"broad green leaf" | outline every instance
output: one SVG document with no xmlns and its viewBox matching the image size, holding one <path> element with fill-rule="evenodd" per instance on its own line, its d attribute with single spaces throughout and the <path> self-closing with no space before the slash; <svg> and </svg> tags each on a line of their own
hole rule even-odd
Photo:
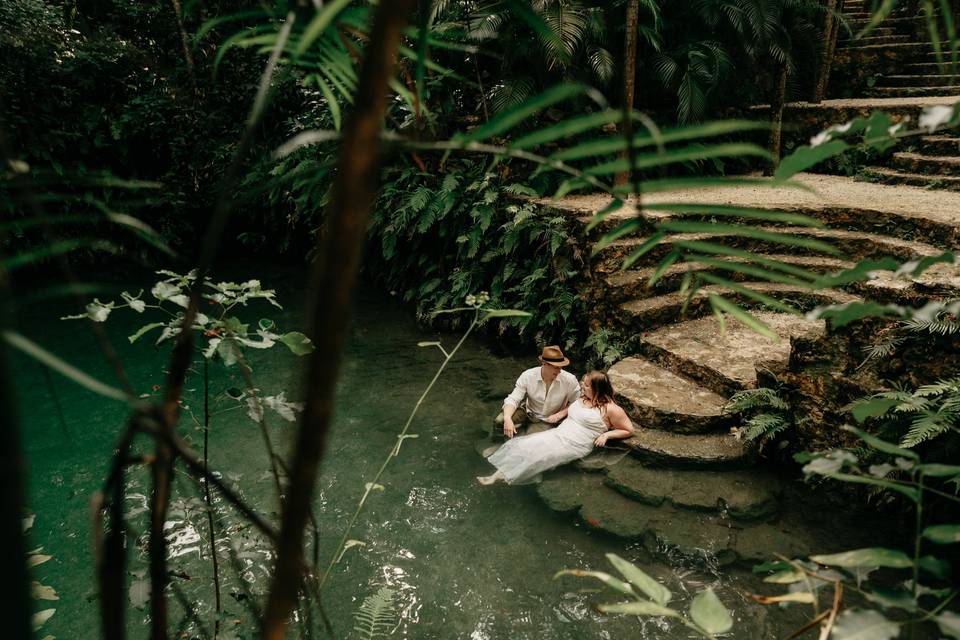
<svg viewBox="0 0 960 640">
<path fill-rule="evenodd" d="M 960 614 L 950 611 L 945 611 L 934 618 L 941 632 L 947 636 L 960 640 Z"/>
<path fill-rule="evenodd" d="M 563 102 L 583 93 L 586 89 L 580 84 L 561 84 L 548 89 L 540 94 L 531 98 L 520 105 L 503 112 L 461 138 L 465 141 L 474 141 L 483 140 L 506 132 L 527 118 L 543 109 L 559 102 Z"/>
<path fill-rule="evenodd" d="M 700 264 L 724 271 L 749 275 L 759 279 L 799 287 L 808 287 L 809 283 L 789 276 L 778 274 L 777 272 L 736 261 L 722 260 L 696 254 L 686 256 L 687 262 Z"/>
<path fill-rule="evenodd" d="M 879 397 L 872 397 L 858 400 L 851 405 L 850 410 L 852 414 L 858 423 L 863 423 L 866 419 L 885 415 L 891 409 L 901 402 L 895 399 Z"/>
<path fill-rule="evenodd" d="M 928 527 L 923 531 L 923 537 L 937 544 L 952 544 L 960 542 L 960 524 L 944 524 L 942 525 L 936 525 Z"/>
<path fill-rule="evenodd" d="M 886 619 L 883 615 L 874 610 L 848 609 L 839 615 L 831 636 L 831 640 L 891 640 L 899 635 L 899 625 Z"/>
<path fill-rule="evenodd" d="M 908 568 L 913 566 L 913 562 L 910 557 L 898 550 L 881 547 L 873 547 L 853 550 L 832 554 L 810 556 L 811 560 L 827 566 L 850 567 L 875 566 L 893 568 Z"/>
<path fill-rule="evenodd" d="M 728 217 L 738 217 L 773 221 L 812 227 L 823 227 L 822 223 L 816 219 L 806 215 L 789 212 L 729 205 L 707 204 L 696 204 L 668 202 L 669 203 L 643 202 L 643 209 L 647 211 L 671 213 L 678 215 L 704 215 Z"/>
<path fill-rule="evenodd" d="M 150 323 L 141 327 L 132 335 L 128 336 L 128 340 L 131 344 L 135 342 L 145 334 L 151 330 L 165 326 L 165 324 L 160 322 Z"/>
<path fill-rule="evenodd" d="M 771 308 L 795 315 L 802 315 L 796 308 L 777 299 L 752 289 L 748 286 L 733 282 L 716 276 L 708 272 L 702 272 L 698 274 L 701 279 L 712 284 L 718 285 L 757 301 Z"/>
<path fill-rule="evenodd" d="M 482 310 L 484 314 L 483 319 L 510 317 L 528 317 L 532 315 L 531 313 L 525 311 L 509 309 L 497 309 L 493 310 Z"/>
<path fill-rule="evenodd" d="M 720 296 L 713 294 L 709 294 L 708 298 L 712 307 L 720 312 L 727 313 L 735 318 L 755 332 L 775 342 L 780 340 L 779 336 L 765 323 L 750 314 L 733 303 Z"/>
<path fill-rule="evenodd" d="M 871 32 L 888 17 L 896 6 L 898 0 L 883 0 L 878 6 L 872 4 L 867 6 L 875 6 L 870 19 L 866 26 L 863 27 L 860 32 L 856 34 L 855 38 L 859 39 Z"/>
<path fill-rule="evenodd" d="M 921 492 L 918 488 L 911 486 L 898 484 L 892 481 L 866 476 L 862 476 L 844 473 L 834 473 L 830 474 L 823 474 L 833 478 L 845 482 L 878 486 L 901 494 L 907 497 L 914 502 L 919 502 L 921 496 Z"/>
<path fill-rule="evenodd" d="M 710 242 L 692 240 L 672 239 L 672 244 L 677 247 L 700 253 L 722 255 L 742 258 L 747 261 L 763 265 L 773 269 L 809 280 L 813 280 L 818 276 L 814 273 L 799 267 L 741 249 Z"/>
<path fill-rule="evenodd" d="M 126 402 L 129 397 L 121 390 L 103 383 L 66 362 L 18 333 L 10 331 L 3 331 L 2 336 L 9 345 L 63 375 L 79 385 L 103 397 Z"/>
<path fill-rule="evenodd" d="M 707 632 L 714 635 L 728 631 L 733 625 L 733 621 L 728 611 L 710 587 L 695 595 L 690 608 L 690 616 L 694 623 Z"/>
<path fill-rule="evenodd" d="M 879 605 L 883 608 L 896 608 L 908 611 L 912 611 L 916 609 L 916 600 L 909 592 L 897 589 L 893 589 L 877 586 L 872 586 L 869 590 L 864 592 L 867 599 Z"/>
<path fill-rule="evenodd" d="M 104 251 L 110 253 L 119 253 L 118 248 L 112 243 L 102 240 L 77 238 L 73 239 L 54 241 L 32 250 L 19 252 L 11 256 L 0 259 L 0 268 L 10 271 L 57 256 L 66 254 L 79 249 L 87 249 L 95 251 Z"/>
<path fill-rule="evenodd" d="M 948 465 L 931 463 L 929 464 L 922 464 L 919 468 L 923 471 L 924 475 L 932 477 L 943 477 L 954 476 L 960 474 L 960 465 Z"/>
<path fill-rule="evenodd" d="M 299 40 L 295 53 L 296 58 L 302 56 L 333 22 L 337 15 L 350 4 L 350 0 L 331 0 L 325 3 L 317 10 L 316 14 L 304 30 Z"/>
<path fill-rule="evenodd" d="M 949 580 L 952 575 L 952 567 L 949 561 L 931 555 L 927 555 L 919 558 L 917 563 L 920 569 L 942 580 Z"/>
<path fill-rule="evenodd" d="M 648 133 L 639 134 L 633 138 L 632 144 L 633 148 L 642 148 L 656 145 L 658 142 L 662 144 L 692 140 L 699 141 L 703 138 L 745 131 L 769 128 L 769 123 L 731 120 L 711 122 L 661 131 L 658 138 Z M 627 148 L 626 141 L 623 136 L 618 136 L 587 141 L 570 148 L 559 151 L 549 156 L 551 160 L 575 160 L 595 156 L 617 153 Z M 734 179 L 715 179 L 726 184 Z M 670 188 L 683 188 L 691 185 L 678 183 L 678 187 Z M 643 183 L 643 191 L 647 191 L 647 183 Z M 767 184 L 772 182 L 766 179 Z"/>
<path fill-rule="evenodd" d="M 832 326 L 838 328 L 855 321 L 867 318 L 898 316 L 905 316 L 905 309 L 899 305 L 889 304 L 883 304 L 871 301 L 863 302 L 852 301 L 847 303 L 819 306 L 814 309 L 807 314 L 808 319 L 822 319 L 829 320 Z"/>
<path fill-rule="evenodd" d="M 744 143 L 729 143 L 710 146 L 693 145 L 676 149 L 670 149 L 657 153 L 648 153 L 635 155 L 632 162 L 629 158 L 621 158 L 589 167 L 583 172 L 587 175 L 594 176 L 609 175 L 635 169 L 648 169 L 683 162 L 700 161 L 717 158 L 749 156 L 769 158 L 770 154 L 767 150 L 754 144 Z"/>
<path fill-rule="evenodd" d="M 781 160 L 773 178 L 778 181 L 785 180 L 800 172 L 808 169 L 827 159 L 840 154 L 849 149 L 850 145 L 842 140 L 832 140 L 813 147 L 809 146 L 802 146 Z"/>
<path fill-rule="evenodd" d="M 596 579 L 602 582 L 607 586 L 612 588 L 617 591 L 629 595 L 635 595 L 635 593 L 630 585 L 604 572 L 575 569 L 560 570 L 554 575 L 554 579 L 564 575 L 571 575 L 577 577 L 588 577 Z"/>
<path fill-rule="evenodd" d="M 311 340 L 304 334 L 300 332 L 288 332 L 279 338 L 279 341 L 286 345 L 292 353 L 298 356 L 302 356 L 313 352 L 315 348 Z"/>
<path fill-rule="evenodd" d="M 658 231 L 652 235 L 636 249 L 632 251 L 630 255 L 625 259 L 620 268 L 621 271 L 626 271 L 642 257 L 657 246 L 666 235 L 663 231 Z"/>
<path fill-rule="evenodd" d="M 629 582 L 638 588 L 653 601 L 660 605 L 666 605 L 670 600 L 672 596 L 670 591 L 633 564 L 613 553 L 608 553 L 606 556 L 608 560 Z"/>
<path fill-rule="evenodd" d="M 603 235 L 594 245 L 590 255 L 596 255 L 617 240 L 625 236 L 646 226 L 646 222 L 643 219 L 633 218 L 622 223 L 615 228 Z"/>
<path fill-rule="evenodd" d="M 753 186 L 763 188 L 792 188 L 800 191 L 812 193 L 815 191 L 812 187 L 795 181 L 774 182 L 769 178 L 727 177 L 696 176 L 698 177 L 675 177 L 650 180 L 642 182 L 640 190 L 642 194 L 660 193 L 666 191 L 687 191 L 712 187 Z M 631 185 L 621 185 L 613 188 L 612 192 L 617 195 L 629 194 L 634 191 Z"/>
<path fill-rule="evenodd" d="M 627 602 L 623 603 L 618 603 L 598 605 L 597 609 L 604 613 L 612 613 L 638 615 L 644 615 L 670 617 L 680 617 L 680 614 L 674 610 L 657 604 L 652 602 Z"/>
<path fill-rule="evenodd" d="M 843 429 L 854 434 L 873 448 L 879 451 L 895 456 L 907 458 L 916 461 L 920 460 L 918 454 L 911 450 L 905 449 L 876 437 L 858 428 L 848 425 L 843 425 Z"/>
<path fill-rule="evenodd" d="M 554 125 L 535 131 L 512 142 L 509 146 L 516 149 L 526 149 L 540 145 L 583 132 L 608 123 L 619 122 L 622 118 L 622 111 L 613 109 L 607 109 L 598 112 L 564 120 Z"/>
<path fill-rule="evenodd" d="M 792 568 L 785 570 L 779 571 L 771 575 L 764 578 L 764 582 L 779 584 L 792 584 L 806 579 L 806 574 L 803 572 Z"/>
<path fill-rule="evenodd" d="M 743 225 L 719 224 L 704 222 L 677 220 L 668 220 L 658 224 L 658 228 L 679 233 L 705 233 L 758 239 L 791 246 L 798 246 L 825 253 L 836 255 L 840 253 L 836 248 L 820 240 L 806 236 L 794 234 L 789 232 Z"/>
<path fill-rule="evenodd" d="M 603 221 L 607 216 L 623 207 L 624 203 L 620 198 L 615 198 L 606 206 L 595 214 L 591 219 L 586 228 L 586 231 L 590 231 Z"/>
<path fill-rule="evenodd" d="M 55 613 L 56 609 L 48 608 L 35 613 L 33 615 L 31 619 L 33 630 L 36 631 L 40 629 Z"/>
<path fill-rule="evenodd" d="M 31 594 L 33 599 L 51 601 L 55 601 L 60 599 L 55 590 L 55 589 L 47 585 L 44 585 L 37 581 L 32 581 L 31 586 Z"/>
</svg>

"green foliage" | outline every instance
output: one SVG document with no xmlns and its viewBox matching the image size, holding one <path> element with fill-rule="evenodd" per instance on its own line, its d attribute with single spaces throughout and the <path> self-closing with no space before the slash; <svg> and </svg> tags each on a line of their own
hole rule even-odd
<svg viewBox="0 0 960 640">
<path fill-rule="evenodd" d="M 930 555 L 924 555 L 923 544 L 950 545 L 960 541 L 960 524 L 949 523 L 925 525 L 925 500 L 932 495 L 955 504 L 960 502 L 953 492 L 944 491 L 943 481 L 957 483 L 960 479 L 960 466 L 925 463 L 918 454 L 855 428 L 846 427 L 865 443 L 873 463 L 863 462 L 852 451 L 840 449 L 797 456 L 806 462 L 805 474 L 828 477 L 842 482 L 866 485 L 907 498 L 909 506 L 915 511 L 913 541 L 910 551 L 884 547 L 869 547 L 828 554 L 811 555 L 809 560 L 794 559 L 768 563 L 753 568 L 756 573 L 768 573 L 764 582 L 786 586 L 790 592 L 780 596 L 763 597 L 759 600 L 768 604 L 794 602 L 812 605 L 815 614 L 820 612 L 820 587 L 833 587 L 831 614 L 837 618 L 830 637 L 843 639 L 866 638 L 891 639 L 899 636 L 901 631 L 928 620 L 935 621 L 944 635 L 958 638 L 957 615 L 942 611 L 958 593 L 951 581 L 951 563 L 939 556 L 940 547 L 932 547 Z M 860 595 L 856 606 L 839 613 L 845 589 Z M 883 567 L 882 575 L 871 576 Z"/>
<path fill-rule="evenodd" d="M 361 640 L 374 640 L 380 638 L 385 638 L 389 635 L 391 628 L 395 623 L 396 615 L 394 607 L 394 590 L 387 587 L 380 587 L 377 592 L 366 597 L 361 604 L 355 616 L 356 623 L 353 630 Z"/>
<path fill-rule="evenodd" d="M 775 389 L 764 387 L 749 389 L 737 392 L 730 399 L 724 409 L 725 411 L 742 415 L 744 419 L 742 426 L 737 430 L 737 437 L 751 442 L 760 441 L 763 445 L 774 439 L 792 425 L 789 405 L 782 400 Z"/>
<path fill-rule="evenodd" d="M 616 333 L 604 327 L 590 332 L 583 344 L 583 348 L 587 351 L 594 367 L 604 369 L 608 368 L 624 357 L 625 349 L 621 337 Z"/>
<path fill-rule="evenodd" d="M 560 570 L 554 578 L 567 575 L 597 579 L 620 594 L 630 597 L 629 601 L 597 605 L 599 611 L 606 613 L 675 618 L 695 633 L 705 638 L 713 638 L 730 630 L 733 626 L 733 620 L 729 612 L 709 586 L 693 596 L 687 615 L 667 606 L 673 597 L 669 590 L 634 564 L 612 553 L 607 553 L 606 558 L 627 582 L 621 580 L 604 572 L 575 569 Z"/>
<path fill-rule="evenodd" d="M 889 428 L 903 433 L 900 443 L 902 447 L 913 448 L 921 443 L 946 434 L 960 432 L 960 378 L 951 378 L 921 386 L 913 391 L 899 390 L 879 393 L 851 404 L 851 411 L 858 421 L 862 422 L 869 418 L 877 418 L 886 423 Z"/>
</svg>

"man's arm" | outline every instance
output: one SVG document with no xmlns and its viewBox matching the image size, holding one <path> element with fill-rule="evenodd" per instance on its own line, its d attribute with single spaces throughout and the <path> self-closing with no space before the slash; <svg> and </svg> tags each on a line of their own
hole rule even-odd
<svg viewBox="0 0 960 640">
<path fill-rule="evenodd" d="M 513 421 L 513 415 L 516 410 L 521 404 L 526 396 L 526 387 L 523 374 L 516 381 L 514 390 L 504 399 L 503 409 L 504 423 L 504 435 L 509 438 L 516 434 L 516 427 Z"/>
</svg>

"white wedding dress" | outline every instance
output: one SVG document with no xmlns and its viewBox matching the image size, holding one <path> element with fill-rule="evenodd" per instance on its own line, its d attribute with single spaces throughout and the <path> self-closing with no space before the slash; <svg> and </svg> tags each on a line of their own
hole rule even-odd
<svg viewBox="0 0 960 640">
<path fill-rule="evenodd" d="M 587 407 L 579 398 L 568 408 L 568 417 L 557 427 L 535 434 L 517 437 L 508 441 L 489 457 L 488 461 L 496 467 L 509 484 L 524 484 L 538 481 L 542 472 L 586 456 L 593 450 L 595 438 L 608 430 L 599 408 Z"/>
</svg>

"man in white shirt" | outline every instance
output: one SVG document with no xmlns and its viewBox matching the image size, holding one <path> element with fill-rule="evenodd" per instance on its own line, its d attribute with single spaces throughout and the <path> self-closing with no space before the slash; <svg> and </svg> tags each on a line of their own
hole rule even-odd
<svg viewBox="0 0 960 640">
<path fill-rule="evenodd" d="M 580 387 L 576 376 L 562 369 L 570 363 L 558 346 L 546 346 L 539 357 L 540 366 L 526 370 L 518 377 L 514 390 L 504 400 L 503 411 L 495 420 L 493 436 L 497 436 L 501 433 L 509 439 L 516 435 L 518 426 L 527 425 L 527 434 L 549 429 L 559 418 L 556 414 L 566 408 L 580 396 Z"/>
</svg>

